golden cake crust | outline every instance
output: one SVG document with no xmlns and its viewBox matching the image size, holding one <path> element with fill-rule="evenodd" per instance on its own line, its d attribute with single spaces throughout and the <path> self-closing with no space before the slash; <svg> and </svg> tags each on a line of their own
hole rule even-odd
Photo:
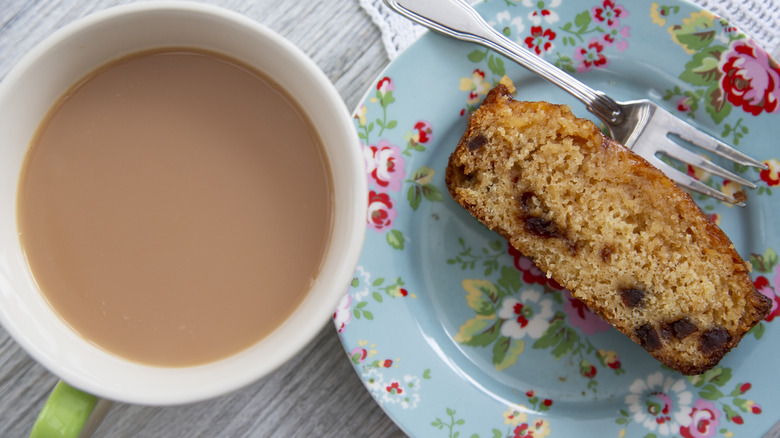
<svg viewBox="0 0 780 438">
<path fill-rule="evenodd" d="M 507 87 L 500 83 L 489 93 L 478 110 L 469 117 L 467 130 L 452 154 L 446 172 L 446 183 L 453 198 L 484 224 L 496 232 L 600 316 L 649 351 L 656 359 L 684 374 L 698 374 L 714 367 L 770 309 L 772 303 L 755 289 L 749 276 L 749 266 L 741 259 L 728 238 L 672 180 L 635 153 L 603 135 L 593 122 L 575 117 L 567 106 L 513 100 Z"/>
</svg>

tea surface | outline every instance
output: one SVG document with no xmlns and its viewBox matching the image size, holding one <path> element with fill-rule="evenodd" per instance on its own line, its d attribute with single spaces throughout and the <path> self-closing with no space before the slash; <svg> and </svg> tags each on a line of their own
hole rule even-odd
<svg viewBox="0 0 780 438">
<path fill-rule="evenodd" d="M 261 75 L 225 58 L 206 52 L 173 49 L 133 55 L 95 71 L 65 95 L 41 124 L 25 160 L 18 197 L 18 218 L 22 245 L 36 282 L 56 312 L 82 336 L 106 350 L 135 361 L 164 366 L 191 366 L 219 359 L 251 346 L 279 326 L 301 301 L 320 268 L 330 235 L 332 194 L 329 170 L 317 135 L 298 106 Z"/>
</svg>

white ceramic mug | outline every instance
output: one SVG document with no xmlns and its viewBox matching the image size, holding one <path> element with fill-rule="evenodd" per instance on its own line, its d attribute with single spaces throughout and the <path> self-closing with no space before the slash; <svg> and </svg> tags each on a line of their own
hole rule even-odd
<svg viewBox="0 0 780 438">
<path fill-rule="evenodd" d="M 0 321 L 13 338 L 37 361 L 70 385 L 100 398 L 138 404 L 163 405 L 193 402 L 221 395 L 246 385 L 269 373 L 299 352 L 322 328 L 346 289 L 358 259 L 364 235 L 367 192 L 359 143 L 347 109 L 331 82 L 303 52 L 265 27 L 239 14 L 200 4 L 176 2 L 153 2 L 117 7 L 88 16 L 58 31 L 27 54 L 0 84 Z M 16 202 L 19 173 L 31 138 L 47 111 L 71 85 L 98 67 L 123 55 L 151 48 L 172 46 L 208 49 L 238 59 L 264 73 L 291 95 L 306 112 L 320 136 L 331 167 L 334 195 L 334 218 L 331 239 L 322 269 L 307 296 L 290 317 L 271 334 L 252 347 L 230 357 L 204 365 L 180 368 L 154 367 L 125 360 L 96 347 L 78 335 L 57 316 L 36 287 L 25 261 L 17 231 Z"/>
</svg>

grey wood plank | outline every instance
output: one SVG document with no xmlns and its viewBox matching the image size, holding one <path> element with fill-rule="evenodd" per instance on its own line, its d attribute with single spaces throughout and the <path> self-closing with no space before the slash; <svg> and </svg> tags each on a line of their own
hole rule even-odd
<svg viewBox="0 0 780 438">
<path fill-rule="evenodd" d="M 115 404 L 95 434 L 100 437 L 395 437 L 404 435 L 370 397 L 346 357 L 334 328 L 329 322 L 302 354 L 272 374 L 241 390 L 212 400 L 182 406 L 156 407 Z M 298 1 L 294 0 L 214 0 L 206 1 L 244 14 L 274 29 L 308 53 L 333 82 L 350 109 L 355 107 L 365 91 L 388 62 L 377 30 L 355 0 Z M 0 0 L 0 78 L 4 77 L 16 62 L 36 44 L 61 27 L 91 12 L 131 1 L 127 0 Z M 0 327 L 0 437 L 22 437 L 26 435 L 57 378 L 35 362 Z"/>
</svg>

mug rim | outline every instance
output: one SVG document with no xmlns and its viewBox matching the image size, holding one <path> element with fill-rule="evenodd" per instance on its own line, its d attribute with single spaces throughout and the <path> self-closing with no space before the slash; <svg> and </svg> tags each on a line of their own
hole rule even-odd
<svg viewBox="0 0 780 438">
<path fill-rule="evenodd" d="M 45 303 L 58 322 L 47 321 L 58 329 L 54 332 L 34 334 L 22 327 L 24 318 L 34 318 L 27 300 L 46 300 L 39 291 L 38 297 L 16 296 L 17 282 L 32 280 L 17 272 L 0 262 L 0 322 L 13 338 L 38 362 L 71 385 L 92 394 L 117 401 L 151 405 L 164 405 L 194 402 L 225 394 L 256 381 L 290 360 L 312 341 L 324 326 L 344 294 L 358 262 L 366 229 L 367 185 L 359 140 L 344 102 L 333 84 L 313 61 L 299 48 L 266 26 L 243 15 L 217 6 L 192 2 L 156 1 L 136 3 L 113 7 L 82 17 L 58 30 L 38 44 L 19 61 L 0 83 L 0 116 L 12 88 L 22 82 L 39 61 L 68 46 L 77 37 L 103 31 L 98 26 L 148 18 L 149 14 L 166 15 L 190 19 L 195 17 L 221 25 L 223 32 L 229 28 L 241 35 L 251 34 L 257 40 L 250 42 L 236 42 L 232 45 L 260 44 L 278 50 L 276 54 L 284 54 L 288 68 L 298 70 L 295 74 L 311 81 L 309 93 L 319 96 L 318 109 L 309 109 L 300 101 L 303 91 L 282 86 L 306 112 L 320 135 L 328 160 L 334 188 L 333 195 L 340 207 L 334 208 L 330 240 L 321 271 L 305 298 L 283 324 L 253 346 L 223 359 L 201 365 L 182 367 L 161 367 L 143 364 L 120 358 L 93 345 L 77 334 Z M 115 368 L 145 376 L 143 384 L 131 381 L 137 377 L 129 376 L 127 383 L 106 380 L 107 376 L 117 377 L 120 373 L 102 373 L 100 368 Z M 312 112 L 331 112 L 329 127 L 319 126 Z M 13 249 L 0 248 L 0 261 L 18 256 Z M 261 70 L 253 62 L 236 56 L 227 49 L 216 51 L 230 56 Z M 141 47 L 131 51 L 117 52 L 114 58 L 148 49 Z M 85 73 L 92 72 L 104 63 L 87 66 Z M 102 362 L 98 366 L 87 362 L 96 358 Z M 89 355 L 89 360 L 77 356 L 83 352 Z M 11 210 L 16 211 L 16 196 Z M 6 144 L 3 149 L 19 147 Z M 28 150 L 29 138 L 22 149 Z M 17 229 L 14 213 L 13 232 Z M 157 47 L 173 47 L 163 43 Z M 17 171 L 13 178 L 18 181 L 19 175 Z M 279 79 L 268 73 L 271 80 Z M 36 127 L 42 118 L 35 121 Z"/>
</svg>

